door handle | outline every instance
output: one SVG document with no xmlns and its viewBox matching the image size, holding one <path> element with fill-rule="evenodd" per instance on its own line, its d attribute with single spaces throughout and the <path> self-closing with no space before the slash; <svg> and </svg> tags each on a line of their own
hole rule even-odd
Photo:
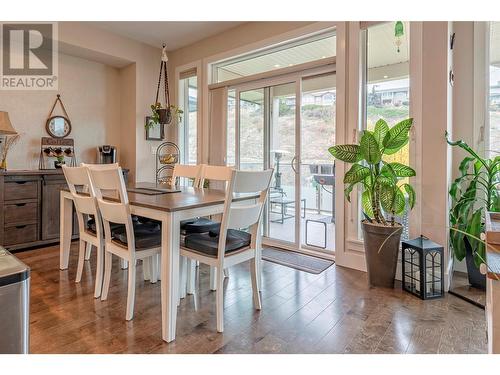
<svg viewBox="0 0 500 375">
<path fill-rule="evenodd" d="M 291 161 L 291 167 L 295 174 L 297 174 L 297 169 L 296 171 L 295 163 L 297 160 L 297 156 L 294 156 Z"/>
</svg>

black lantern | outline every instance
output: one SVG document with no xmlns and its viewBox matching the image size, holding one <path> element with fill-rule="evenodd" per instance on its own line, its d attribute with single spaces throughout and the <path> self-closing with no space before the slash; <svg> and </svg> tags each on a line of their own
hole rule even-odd
<svg viewBox="0 0 500 375">
<path fill-rule="evenodd" d="M 444 271 L 443 267 L 444 259 L 443 260 L 444 251 L 443 247 L 423 236 L 418 238 L 402 242 L 402 275 L 403 281 L 402 285 L 404 290 L 413 294 L 423 299 L 430 299 L 439 298 L 444 295 Z"/>
</svg>

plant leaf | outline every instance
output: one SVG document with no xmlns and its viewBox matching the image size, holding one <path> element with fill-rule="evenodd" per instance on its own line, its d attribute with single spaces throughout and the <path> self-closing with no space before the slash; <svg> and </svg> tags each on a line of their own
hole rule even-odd
<svg viewBox="0 0 500 375">
<path fill-rule="evenodd" d="M 355 163 L 357 161 L 361 160 L 360 149 L 359 145 L 351 144 L 346 144 L 344 145 L 338 145 L 330 147 L 329 151 L 335 158 L 345 162 L 351 163 Z"/>
<path fill-rule="evenodd" d="M 365 131 L 362 136 L 360 142 L 360 151 L 363 158 L 370 164 L 375 164 L 380 162 L 381 158 L 381 153 L 377 142 L 375 138 L 372 133 Z"/>
<path fill-rule="evenodd" d="M 416 174 L 415 170 L 410 167 L 400 163 L 396 162 L 393 162 L 388 164 L 392 169 L 397 177 L 412 177 L 416 175 Z"/>
<path fill-rule="evenodd" d="M 408 196 L 408 202 L 411 209 L 413 209 L 415 204 L 416 198 L 416 194 L 413 188 L 410 184 L 406 183 L 402 185 L 403 189 L 404 189 Z"/>
<path fill-rule="evenodd" d="M 361 198 L 363 211 L 366 215 L 373 219 L 374 216 L 373 211 L 371 203 L 371 194 L 369 190 L 365 190 L 362 194 Z"/>
<path fill-rule="evenodd" d="M 408 133 L 411 128 L 413 122 L 413 118 L 408 118 L 398 123 L 389 130 L 389 138 L 384 138 L 384 153 L 389 154 L 388 151 L 392 153 L 396 152 L 408 142 L 409 137 Z"/>
<path fill-rule="evenodd" d="M 362 181 L 370 174 L 370 170 L 366 167 L 359 164 L 353 164 L 349 171 L 347 171 L 344 177 L 344 181 L 343 182 L 347 184 L 353 184 L 358 183 Z"/>
<path fill-rule="evenodd" d="M 389 127 L 387 123 L 384 119 L 380 119 L 376 122 L 373 134 L 379 146 L 379 150 L 383 148 L 383 143 L 384 139 L 388 133 L 389 131 Z"/>
</svg>

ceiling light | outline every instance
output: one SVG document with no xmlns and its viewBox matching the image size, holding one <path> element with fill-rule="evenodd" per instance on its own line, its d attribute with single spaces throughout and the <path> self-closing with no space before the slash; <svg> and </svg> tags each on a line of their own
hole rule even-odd
<svg viewBox="0 0 500 375">
<path fill-rule="evenodd" d="M 292 66 L 295 65 L 291 63 L 287 66 Z"/>
<path fill-rule="evenodd" d="M 389 77 L 386 75 L 384 75 L 383 78 L 386 79 Z"/>
<path fill-rule="evenodd" d="M 278 64 L 275 64 L 274 67 L 276 68 L 278 68 L 282 65 Z"/>
<path fill-rule="evenodd" d="M 321 58 L 326 58 L 326 56 L 322 56 Z"/>
</svg>

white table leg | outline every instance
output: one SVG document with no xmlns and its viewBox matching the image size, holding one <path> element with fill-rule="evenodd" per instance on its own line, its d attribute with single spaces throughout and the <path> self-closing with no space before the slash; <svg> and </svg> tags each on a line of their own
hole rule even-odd
<svg viewBox="0 0 500 375">
<path fill-rule="evenodd" d="M 72 234 L 72 211 L 73 201 L 65 195 L 70 194 L 61 190 L 60 197 L 60 269 L 63 270 L 68 268 L 70 251 L 71 240 Z"/>
<path fill-rule="evenodd" d="M 179 281 L 178 277 L 179 271 L 179 243 L 180 239 L 179 224 L 179 220 L 177 220 L 175 212 L 171 213 L 165 212 L 162 221 L 162 243 L 161 276 L 162 329 L 162 337 L 165 342 L 172 342 L 175 338 Z"/>
</svg>

